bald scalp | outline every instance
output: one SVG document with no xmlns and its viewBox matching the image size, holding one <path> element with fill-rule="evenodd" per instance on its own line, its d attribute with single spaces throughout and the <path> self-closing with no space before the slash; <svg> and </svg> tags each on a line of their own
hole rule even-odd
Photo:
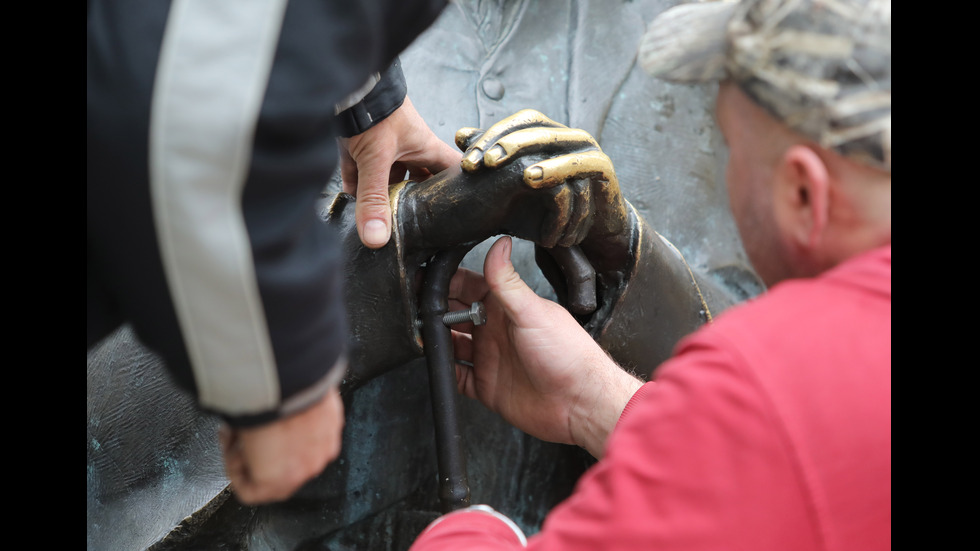
<svg viewBox="0 0 980 551">
<path fill-rule="evenodd" d="M 745 140 L 752 145 L 749 149 L 753 155 L 753 161 L 763 163 L 765 169 L 772 170 L 787 149 L 792 145 L 809 143 L 818 146 L 806 138 L 794 132 L 771 116 L 768 112 L 754 102 L 732 80 L 724 80 L 719 85 L 718 100 L 720 105 L 724 104 L 727 116 L 736 120 L 737 124 L 728 127 L 739 130 L 738 139 Z"/>
</svg>

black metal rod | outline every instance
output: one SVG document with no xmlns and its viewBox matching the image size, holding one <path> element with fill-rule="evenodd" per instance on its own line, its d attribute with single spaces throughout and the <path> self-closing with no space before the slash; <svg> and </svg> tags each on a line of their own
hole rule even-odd
<svg viewBox="0 0 980 551">
<path fill-rule="evenodd" d="M 435 431 L 439 477 L 439 495 L 444 514 L 470 505 L 470 493 L 457 411 L 457 386 L 451 329 L 442 323 L 442 317 L 448 310 L 448 298 L 449 282 L 463 258 L 472 246 L 438 252 L 426 266 L 424 283 L 420 299 L 420 316 L 422 320 L 423 347 L 427 361 Z"/>
</svg>

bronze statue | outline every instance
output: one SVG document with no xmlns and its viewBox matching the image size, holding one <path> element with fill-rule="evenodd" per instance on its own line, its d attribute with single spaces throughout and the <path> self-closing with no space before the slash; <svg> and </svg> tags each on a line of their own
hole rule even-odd
<svg viewBox="0 0 980 551">
<path fill-rule="evenodd" d="M 353 226 L 353 196 L 338 193 L 328 212 L 327 221 L 340 229 L 349 258 L 346 296 L 354 335 L 351 365 L 345 383 L 350 388 L 424 355 L 418 319 L 421 272 L 437 252 L 466 246 L 467 250 L 493 236 L 507 234 L 536 244 L 536 260 L 562 302 L 623 366 L 647 376 L 680 338 L 711 318 L 711 313 L 732 305 L 732 299 L 713 280 L 696 276 L 677 249 L 651 228 L 623 196 L 611 161 L 588 132 L 563 126 L 535 110 L 522 110 L 484 131 L 466 127 L 457 132 L 456 143 L 467 153 L 460 168 L 445 171 L 423 181 L 405 181 L 391 188 L 390 196 L 395 220 L 392 243 L 375 251 L 360 245 Z M 641 327 L 662 326 L 657 339 L 629 339 Z M 381 315 L 359 315 L 365 309 Z"/>
<path fill-rule="evenodd" d="M 676 248 L 650 228 L 622 196 L 612 163 L 589 133 L 560 125 L 535 110 L 523 110 L 485 131 L 466 127 L 457 133 L 456 142 L 465 153 L 461 170 L 451 169 L 420 182 L 406 181 L 392 188 L 390 198 L 395 221 L 394 243 L 370 254 L 358 242 L 351 217 L 353 197 L 340 193 L 330 208 L 328 221 L 342 228 L 350 258 L 359 259 L 348 266 L 347 293 L 351 326 L 364 338 L 355 341 L 346 385 L 357 385 L 403 363 L 412 350 L 426 356 L 435 423 L 441 513 L 470 504 L 455 395 L 455 375 L 449 331 L 425 316 L 428 310 L 440 318 L 447 310 L 448 280 L 466 253 L 476 244 L 494 235 L 507 234 L 535 242 L 538 262 L 564 304 L 620 364 L 647 377 L 683 335 L 711 319 L 711 314 L 732 304 L 710 279 L 699 281 Z M 364 297 L 387 287 L 387 301 L 376 303 L 378 316 L 362 316 Z M 630 338 L 651 326 L 664 328 L 652 339 Z"/>
<path fill-rule="evenodd" d="M 466 426 L 482 426 L 486 439 L 463 439 L 461 454 L 474 500 L 509 503 L 525 516 L 520 520 L 530 526 L 571 490 L 575 480 L 592 461 L 577 449 L 530 439 L 503 425 L 479 406 L 463 401 L 450 406 L 437 406 L 433 412 L 416 398 L 431 396 L 432 369 L 426 369 L 425 339 L 416 321 L 423 309 L 425 275 L 441 251 L 467 251 L 495 235 L 510 234 L 533 244 L 537 261 L 561 302 L 578 315 L 580 322 L 625 367 L 647 376 L 680 338 L 735 301 L 714 279 L 698 274 L 680 252 L 652 228 L 623 196 L 613 164 L 592 136 L 526 109 L 483 131 L 465 127 L 456 134 L 456 144 L 468 152 L 460 169 L 451 169 L 423 181 L 405 181 L 389 190 L 395 221 L 392 242 L 378 250 L 365 249 L 355 233 L 353 196 L 336 194 L 325 214 L 326 221 L 340 229 L 348 259 L 346 297 L 353 337 L 350 368 L 343 386 L 351 410 L 366 412 L 366 419 L 351 418 L 348 425 L 359 433 L 346 435 L 342 458 L 363 457 L 358 448 L 392 451 L 400 460 L 332 466 L 293 499 L 249 511 L 249 525 L 242 528 L 253 545 L 295 545 L 304 541 L 320 548 L 343 548 L 376 536 L 379 529 L 396 532 L 385 544 L 407 546 L 419 529 L 446 507 L 436 479 L 440 449 L 432 433 L 438 433 L 439 407 L 460 408 L 449 417 Z M 345 494 L 352 478 L 372 490 L 381 500 L 367 500 L 372 509 L 365 512 L 364 489 Z M 503 474 L 482 462 L 499 463 L 502 455 L 515 461 L 515 471 Z M 515 476 L 526 479 L 519 491 L 530 507 L 506 493 L 513 492 Z M 655 325 L 658 338 L 632 339 Z M 382 436 L 377 433 L 379 418 L 384 427 L 398 427 Z M 416 410 L 405 409 L 413 394 Z M 407 470 L 402 457 L 415 459 Z M 398 394 L 399 403 L 385 401 Z"/>
</svg>

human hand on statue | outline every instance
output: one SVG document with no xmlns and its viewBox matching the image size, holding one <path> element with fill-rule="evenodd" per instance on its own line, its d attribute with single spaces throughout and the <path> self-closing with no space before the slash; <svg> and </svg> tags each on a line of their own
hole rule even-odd
<svg viewBox="0 0 980 551">
<path fill-rule="evenodd" d="M 374 249 L 382 247 L 388 242 L 391 232 L 391 209 L 389 203 L 388 185 L 403 181 L 407 172 L 414 179 L 421 179 L 459 163 L 461 154 L 433 134 L 407 96 L 403 104 L 389 116 L 361 134 L 339 140 L 343 191 L 357 197 L 356 212 L 357 230 L 363 244 Z"/>
<path fill-rule="evenodd" d="M 321 472 L 340 453 L 344 415 L 343 404 L 338 390 L 335 386 L 317 403 L 305 410 L 273 422 L 255 427 L 234 429 L 227 426 L 222 426 L 219 436 L 224 457 L 226 472 L 234 492 L 242 503 L 252 505 L 283 500 L 289 497 L 305 483 Z"/>
<path fill-rule="evenodd" d="M 351 250 L 350 274 L 356 273 L 353 284 L 370 292 L 349 294 L 349 312 L 371 311 L 373 315 L 355 317 L 359 335 L 400 334 L 406 346 L 357 346 L 353 359 L 351 381 L 364 381 L 399 363 L 388 358 L 421 353 L 418 330 L 412 323 L 418 318 L 417 299 L 425 267 L 437 252 L 472 247 L 496 235 L 510 235 L 547 248 L 562 273 L 544 271 L 565 306 L 578 316 L 596 313 L 599 296 L 607 299 L 602 304 L 612 304 L 617 286 L 632 263 L 632 223 L 610 160 L 586 132 L 561 126 L 535 111 L 523 111 L 483 131 L 465 128 L 456 135 L 456 145 L 466 151 L 469 161 L 477 154 L 480 167 L 465 160 L 429 177 L 406 180 L 386 188 L 393 215 L 392 238 L 398 246 L 364 255 L 359 240 Z M 351 211 L 360 208 L 361 199 L 341 192 L 329 209 L 328 220 L 348 237 L 361 220 L 351 223 Z M 603 269 L 603 293 L 598 291 L 594 266 Z M 376 316 L 378 307 L 390 309 L 386 316 Z M 589 259 L 582 252 L 587 244 L 594 253 Z M 377 296 L 387 296 L 395 299 L 379 303 Z"/>
<path fill-rule="evenodd" d="M 487 324 L 473 327 L 471 332 L 453 331 L 459 392 L 477 400 L 518 428 L 542 440 L 582 446 L 597 458 L 602 456 L 606 441 L 630 398 L 643 383 L 619 367 L 584 330 L 567 311 L 552 301 L 539 297 L 523 282 L 510 261 L 511 239 L 503 236 L 490 248 L 485 261 L 483 275 L 461 268 L 451 280 L 449 298 L 464 304 L 482 301 L 487 311 Z"/>
</svg>

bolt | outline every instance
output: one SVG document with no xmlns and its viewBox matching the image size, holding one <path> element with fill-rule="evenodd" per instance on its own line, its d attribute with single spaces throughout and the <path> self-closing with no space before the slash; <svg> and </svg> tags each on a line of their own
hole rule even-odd
<svg viewBox="0 0 980 551">
<path fill-rule="evenodd" d="M 486 313 L 484 305 L 480 302 L 473 302 L 469 310 L 452 311 L 444 314 L 442 320 L 444 325 L 449 326 L 460 323 L 471 322 L 475 325 L 482 325 L 486 323 Z M 421 327 L 423 323 L 421 319 L 415 321 L 415 327 Z"/>
</svg>

